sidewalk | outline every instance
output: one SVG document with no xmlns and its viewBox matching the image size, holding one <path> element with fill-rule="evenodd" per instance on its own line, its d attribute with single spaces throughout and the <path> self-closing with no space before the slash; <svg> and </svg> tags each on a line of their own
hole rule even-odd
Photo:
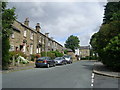
<svg viewBox="0 0 120 90">
<path fill-rule="evenodd" d="M 117 78 L 120 78 L 120 72 L 115 72 L 111 70 L 110 70 L 104 66 L 101 62 L 95 62 L 94 65 L 93 73 L 105 76 Z"/>
<path fill-rule="evenodd" d="M 24 64 L 20 66 L 9 67 L 9 69 L 7 70 L 2 70 L 2 73 L 6 73 L 16 71 L 22 70 L 31 69 L 35 67 L 35 63 L 33 61 L 32 63 L 26 64 Z"/>
</svg>

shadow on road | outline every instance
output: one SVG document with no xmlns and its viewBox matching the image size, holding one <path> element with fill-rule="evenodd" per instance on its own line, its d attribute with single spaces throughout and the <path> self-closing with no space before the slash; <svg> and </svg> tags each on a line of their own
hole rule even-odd
<svg viewBox="0 0 120 90">
<path fill-rule="evenodd" d="M 93 70 L 93 65 L 81 65 L 85 67 L 84 68 L 89 70 Z"/>
</svg>

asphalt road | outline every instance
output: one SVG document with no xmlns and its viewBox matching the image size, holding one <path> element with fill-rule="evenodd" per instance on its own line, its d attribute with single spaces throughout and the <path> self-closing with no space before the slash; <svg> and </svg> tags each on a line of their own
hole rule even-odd
<svg viewBox="0 0 120 90">
<path fill-rule="evenodd" d="M 59 66 L 48 68 L 37 68 L 26 70 L 19 71 L 7 73 L 2 75 L 2 88 L 91 88 L 91 76 L 94 62 L 92 61 L 80 61 L 72 64 L 62 65 L 64 66 Z"/>
<path fill-rule="evenodd" d="M 120 84 L 118 78 L 108 77 L 107 76 L 97 75 L 96 73 L 94 78 L 93 88 L 111 88 L 111 89 L 114 88 L 118 90 L 117 88 L 119 87 L 120 88 L 119 86 Z M 114 90 L 114 89 L 113 90 Z M 120 90 L 120 89 L 119 90 Z"/>
</svg>

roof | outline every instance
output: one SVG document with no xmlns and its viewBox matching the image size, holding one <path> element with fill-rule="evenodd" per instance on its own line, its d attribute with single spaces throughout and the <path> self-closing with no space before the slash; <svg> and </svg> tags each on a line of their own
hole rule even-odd
<svg viewBox="0 0 120 90">
<path fill-rule="evenodd" d="M 90 46 L 80 46 L 80 49 L 90 49 Z"/>
<path fill-rule="evenodd" d="M 74 52 L 70 49 L 67 49 L 68 52 Z"/>
<path fill-rule="evenodd" d="M 12 25 L 13 30 L 20 32 L 20 30 L 14 26 Z"/>
<path fill-rule="evenodd" d="M 22 25 L 23 26 L 27 28 L 32 31 L 36 32 L 36 33 L 38 32 L 34 29 L 20 22 L 16 20 L 16 21 Z M 42 33 L 40 31 L 39 33 L 46 37 L 52 41 L 56 42 L 58 44 L 62 47 L 63 47 L 61 44 L 54 40 L 49 37 L 48 37 Z M 21 31 L 15 27 L 13 27 L 17 29 L 15 30 L 18 30 Z"/>
<path fill-rule="evenodd" d="M 23 26 L 32 31 L 37 32 L 36 30 L 20 22 L 16 20 L 16 21 L 22 25 Z"/>
</svg>

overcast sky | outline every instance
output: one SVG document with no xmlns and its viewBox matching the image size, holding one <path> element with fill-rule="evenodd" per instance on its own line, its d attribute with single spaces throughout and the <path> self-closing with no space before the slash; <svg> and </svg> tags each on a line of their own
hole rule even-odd
<svg viewBox="0 0 120 90">
<path fill-rule="evenodd" d="M 106 2 L 9 2 L 8 5 L 8 7 L 15 7 L 16 9 L 16 14 L 18 15 L 17 20 L 21 22 L 24 22 L 25 18 L 28 17 L 30 21 L 30 27 L 35 28 L 36 23 L 40 23 L 42 29 L 41 30 L 42 33 L 50 32 L 49 37 L 52 37 L 57 41 L 63 45 L 65 45 L 64 44 L 66 40 L 70 35 L 74 35 L 79 37 L 80 41 L 80 45 L 89 45 L 90 38 L 94 33 L 98 31 L 101 24 L 102 24 L 104 13 L 104 5 L 106 5 Z"/>
</svg>

